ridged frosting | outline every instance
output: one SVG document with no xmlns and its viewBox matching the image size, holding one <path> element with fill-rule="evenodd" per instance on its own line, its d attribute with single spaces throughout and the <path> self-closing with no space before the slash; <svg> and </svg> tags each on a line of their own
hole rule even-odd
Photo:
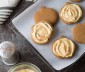
<svg viewBox="0 0 85 72">
<path fill-rule="evenodd" d="M 32 35 L 33 40 L 37 43 L 42 44 L 48 42 L 48 41 L 52 34 L 53 30 L 54 29 L 50 26 L 51 25 L 45 22 L 39 22 L 38 24 L 34 25 Z"/>
<path fill-rule="evenodd" d="M 66 6 L 62 8 L 60 15 L 64 21 L 65 20 L 67 22 L 72 22 L 73 23 L 78 21 L 82 15 L 82 11 L 80 7 L 76 4 L 70 4 L 66 5 Z"/>
<path fill-rule="evenodd" d="M 57 56 L 67 58 L 72 56 L 74 52 L 75 48 L 75 47 L 74 43 L 70 40 L 66 38 L 61 38 L 63 39 L 56 40 L 53 45 L 53 53 Z"/>
</svg>

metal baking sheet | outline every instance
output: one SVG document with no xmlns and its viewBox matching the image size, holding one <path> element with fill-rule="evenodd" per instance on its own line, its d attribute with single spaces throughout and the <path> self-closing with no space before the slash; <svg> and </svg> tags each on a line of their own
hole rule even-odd
<svg viewBox="0 0 85 72">
<path fill-rule="evenodd" d="M 32 30 L 31 32 L 31 27 L 35 24 L 34 21 L 33 17 L 35 12 L 40 8 L 38 7 L 44 6 L 52 8 L 59 12 L 61 8 L 62 7 L 64 6 L 66 2 L 70 2 L 70 0 L 38 0 L 37 2 L 28 8 L 23 12 L 13 19 L 12 21 L 14 25 L 23 36 L 32 44 L 35 48 L 47 61 L 54 69 L 59 70 L 60 70 L 70 65 L 75 62 L 75 61 L 79 59 L 79 58 L 85 51 L 85 44 L 82 44 L 76 43 L 72 37 L 72 31 L 71 33 L 72 28 L 77 24 L 69 25 L 67 25 L 62 22 L 63 21 L 59 20 L 54 27 L 55 33 L 53 37 L 49 43 L 44 45 L 39 45 L 34 43 L 31 38 L 31 34 Z M 52 51 L 52 44 L 54 40 L 59 38 L 62 34 L 63 35 L 74 41 L 78 46 L 77 45 L 76 51 L 73 57 L 72 58 L 64 59 L 60 59 L 55 56 Z M 85 1 L 81 1 L 83 2 L 78 3 L 83 9 L 84 12 L 85 8 Z M 85 17 L 79 22 L 80 23 L 85 23 Z"/>
</svg>

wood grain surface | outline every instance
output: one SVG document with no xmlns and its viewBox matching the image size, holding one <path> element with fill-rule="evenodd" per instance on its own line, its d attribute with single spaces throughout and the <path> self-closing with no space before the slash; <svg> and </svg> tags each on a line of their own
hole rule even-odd
<svg viewBox="0 0 85 72">
<path fill-rule="evenodd" d="M 39 57 L 33 49 L 33 48 L 27 40 L 19 33 L 13 25 L 11 21 L 11 19 L 12 19 L 19 14 L 28 7 L 34 3 L 30 2 L 27 2 L 23 0 L 21 0 L 21 1 L 18 5 L 14 10 L 14 11 L 7 21 L 2 25 L 0 25 L 0 43 L 3 41 L 10 41 L 14 42 L 16 46 L 16 50 L 19 51 L 20 55 L 20 58 L 19 63 L 22 62 L 28 62 L 32 63 L 36 65 L 40 68 L 42 72 L 54 72 L 43 60 Z M 68 70 L 66 70 L 70 67 L 68 67 L 58 72 L 84 72 L 85 72 L 85 54 L 81 59 Z M 0 72 L 8 72 L 8 71 L 10 67 L 10 66 L 5 65 L 2 61 L 0 57 Z M 59 71 L 55 71 L 57 72 Z"/>
</svg>

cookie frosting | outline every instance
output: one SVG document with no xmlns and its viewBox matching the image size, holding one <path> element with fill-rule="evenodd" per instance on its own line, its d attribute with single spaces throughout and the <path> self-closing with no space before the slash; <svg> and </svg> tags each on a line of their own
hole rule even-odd
<svg viewBox="0 0 85 72">
<path fill-rule="evenodd" d="M 48 41 L 52 34 L 53 30 L 54 29 L 50 26 L 51 25 L 45 22 L 39 22 L 38 24 L 34 25 L 33 30 L 32 37 L 34 41 L 40 44 L 46 43 Z"/>
<path fill-rule="evenodd" d="M 64 21 L 65 20 L 67 22 L 72 22 L 73 23 L 78 21 L 82 15 L 82 11 L 80 7 L 76 4 L 70 4 L 66 5 L 66 6 L 62 8 L 60 15 Z"/>
<path fill-rule="evenodd" d="M 75 48 L 75 47 L 74 43 L 70 40 L 66 38 L 61 38 L 63 39 L 60 39 L 54 42 L 53 47 L 53 53 L 59 57 L 67 58 L 72 56 L 74 52 Z"/>
</svg>

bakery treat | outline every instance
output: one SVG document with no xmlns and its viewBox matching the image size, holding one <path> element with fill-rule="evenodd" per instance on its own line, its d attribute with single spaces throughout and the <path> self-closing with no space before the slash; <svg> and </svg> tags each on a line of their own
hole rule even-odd
<svg viewBox="0 0 85 72">
<path fill-rule="evenodd" d="M 79 24 L 75 25 L 75 27 L 73 29 L 73 37 L 77 42 L 85 44 L 85 24 Z"/>
<path fill-rule="evenodd" d="M 53 29 L 51 25 L 48 23 L 43 21 L 41 22 L 40 22 L 32 27 L 32 37 L 33 41 L 37 43 L 38 44 L 44 44 L 48 42 L 51 37 L 53 33 Z"/>
<path fill-rule="evenodd" d="M 63 22 L 67 24 L 70 24 L 78 22 L 82 16 L 82 10 L 79 5 L 75 4 L 68 3 L 61 9 L 60 13 L 60 17 Z"/>
<path fill-rule="evenodd" d="M 70 40 L 66 38 L 62 38 L 60 39 L 55 41 L 52 46 L 52 50 L 55 55 L 60 58 L 67 58 L 72 57 L 75 50 L 75 46 L 73 42 Z"/>
<path fill-rule="evenodd" d="M 83 0 L 70 0 L 74 2 L 79 2 Z"/>
<path fill-rule="evenodd" d="M 34 16 L 34 20 L 36 24 L 41 21 L 49 22 L 49 23 L 53 25 L 56 24 L 56 23 L 58 19 L 58 15 L 56 11 L 54 9 L 45 7 L 40 7 L 40 9 L 36 12 Z"/>
</svg>

